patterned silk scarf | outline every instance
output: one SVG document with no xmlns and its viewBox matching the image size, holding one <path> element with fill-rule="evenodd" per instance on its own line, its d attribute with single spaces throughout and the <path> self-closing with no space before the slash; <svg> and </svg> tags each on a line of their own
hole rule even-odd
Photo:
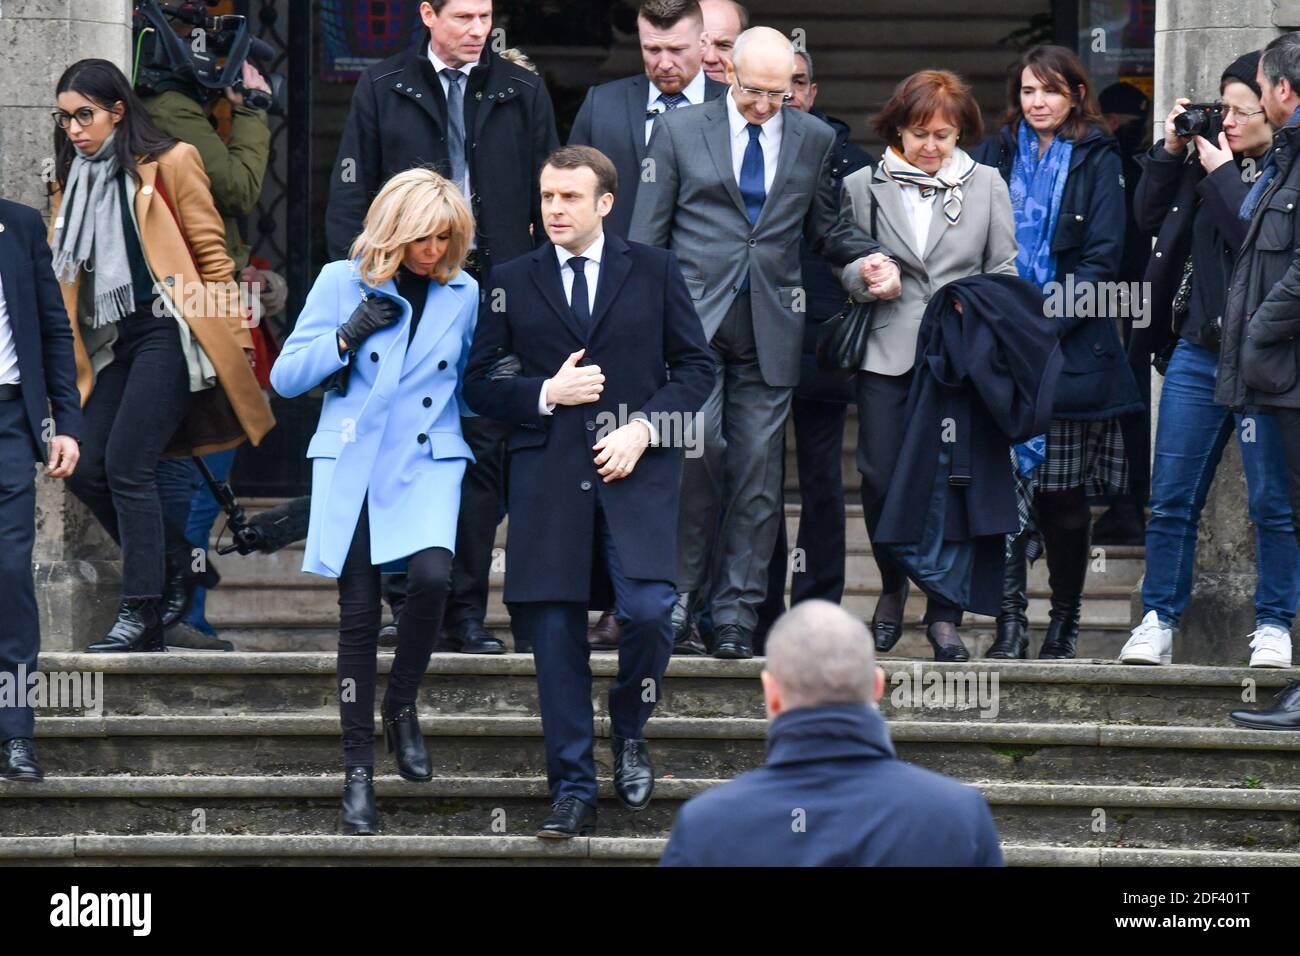
<svg viewBox="0 0 1300 956">
<path fill-rule="evenodd" d="M 944 214 L 949 224 L 955 225 L 959 221 L 964 197 L 962 188 L 971 178 L 977 165 L 971 157 L 958 147 L 935 174 L 928 174 L 908 162 L 893 146 L 884 152 L 883 170 L 889 178 L 901 184 L 917 187 L 923 198 L 930 199 L 939 190 L 945 191 L 942 200 Z"/>
<path fill-rule="evenodd" d="M 1009 190 L 1014 214 L 1016 238 L 1018 245 L 1016 264 L 1020 276 L 1042 288 L 1056 278 L 1056 260 L 1051 248 L 1063 192 L 1068 175 L 1073 142 L 1056 136 L 1047 150 L 1039 159 L 1037 136 L 1022 118 L 1017 129 L 1018 147 L 1010 178 Z"/>
</svg>

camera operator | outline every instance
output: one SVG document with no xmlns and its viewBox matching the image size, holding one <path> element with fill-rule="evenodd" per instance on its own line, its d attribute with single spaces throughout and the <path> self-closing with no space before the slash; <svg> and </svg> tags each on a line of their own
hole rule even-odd
<svg viewBox="0 0 1300 956">
<path fill-rule="evenodd" d="M 1122 662 L 1156 664 L 1172 660 L 1172 636 L 1191 595 L 1198 524 L 1210 483 L 1235 424 L 1248 488 L 1249 512 L 1255 527 L 1258 575 L 1251 666 L 1286 666 L 1290 661 L 1290 631 L 1300 583 L 1300 552 L 1293 534 L 1291 507 L 1286 495 L 1286 460 L 1276 419 L 1271 414 L 1241 414 L 1215 401 L 1215 379 L 1225 301 L 1235 253 L 1246 236 L 1247 224 L 1238 213 L 1250 189 L 1255 165 L 1269 151 L 1272 135 L 1256 79 L 1259 54 L 1253 51 L 1237 59 L 1221 74 L 1219 114 L 1188 108 L 1189 101 L 1181 98 L 1166 117 L 1164 141 L 1152 147 L 1135 196 L 1134 211 L 1139 228 L 1158 237 L 1144 277 L 1152 289 L 1148 328 L 1134 330 L 1133 346 L 1165 365 L 1146 538 L 1146 566 L 1143 588 L 1144 617 L 1119 655 Z M 1214 136 L 1180 135 L 1201 127 L 1213 134 L 1220 116 L 1223 130 Z"/>
<path fill-rule="evenodd" d="M 270 135 L 265 111 L 247 106 L 244 94 L 229 86 L 222 91 L 208 89 L 188 77 L 177 75 L 151 83 L 151 91 L 141 94 L 141 102 L 158 128 L 171 137 L 196 147 L 211 184 L 211 195 L 224 224 L 227 251 L 242 282 L 263 290 L 276 279 L 249 265 L 250 251 L 240 232 L 239 221 L 253 212 L 259 198 L 269 158 Z M 162 612 L 163 627 L 169 627 L 187 614 L 201 584 L 212 586 L 218 581 L 213 569 L 194 570 L 191 548 L 205 548 L 208 529 L 188 528 L 199 534 L 181 538 L 175 531 L 193 524 L 192 505 L 214 501 L 190 458 L 164 459 L 158 466 L 159 495 L 168 518 L 167 573 Z M 216 478 L 224 480 L 234 465 L 235 448 L 209 455 L 204 459 Z M 243 89 L 271 92 L 271 87 L 254 64 L 246 60 L 241 67 Z M 220 136 L 214 111 L 223 98 L 231 106 L 229 136 Z M 175 21 L 172 29 L 188 39 L 199 27 Z M 189 621 L 201 633 L 215 636 L 201 614 Z M 182 637 L 172 643 L 186 643 Z"/>
</svg>

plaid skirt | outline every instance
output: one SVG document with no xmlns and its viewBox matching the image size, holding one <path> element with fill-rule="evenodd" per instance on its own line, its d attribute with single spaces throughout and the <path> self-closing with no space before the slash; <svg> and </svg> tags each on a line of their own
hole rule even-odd
<svg viewBox="0 0 1300 956">
<path fill-rule="evenodd" d="M 1128 491 L 1128 467 L 1121 426 L 1118 418 L 1101 421 L 1052 420 L 1047 437 L 1046 458 L 1036 471 L 1036 488 L 1046 492 L 1064 491 L 1084 485 L 1089 496 L 1118 495 Z"/>
</svg>

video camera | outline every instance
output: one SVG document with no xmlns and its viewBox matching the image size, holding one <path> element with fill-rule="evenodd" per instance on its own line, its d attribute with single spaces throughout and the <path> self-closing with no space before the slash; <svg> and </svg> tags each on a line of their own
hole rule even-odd
<svg viewBox="0 0 1300 956">
<path fill-rule="evenodd" d="M 283 113 L 285 104 L 283 76 L 261 69 L 272 92 L 245 89 L 242 80 L 242 65 L 251 58 L 255 64 L 270 64 L 276 56 L 275 48 L 251 35 L 246 17 L 237 15 L 207 16 L 207 8 L 215 5 L 219 0 L 195 0 L 175 5 L 161 4 L 154 0 L 137 0 L 134 12 L 133 27 L 137 54 L 135 84 L 141 93 L 153 93 L 164 80 L 180 80 L 197 87 L 199 91 L 215 98 L 228 86 L 243 95 L 245 104 L 254 109 Z M 178 35 L 172 25 L 172 19 L 196 27 L 188 38 Z"/>
</svg>

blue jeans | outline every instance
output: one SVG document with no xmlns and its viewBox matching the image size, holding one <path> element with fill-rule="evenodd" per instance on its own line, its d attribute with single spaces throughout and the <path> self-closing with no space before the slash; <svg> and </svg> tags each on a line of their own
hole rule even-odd
<svg viewBox="0 0 1300 956">
<path fill-rule="evenodd" d="M 1143 590 L 1144 614 L 1154 609 L 1164 626 L 1176 627 L 1190 599 L 1199 521 L 1213 477 L 1235 425 L 1248 489 L 1248 511 L 1256 530 L 1257 585 L 1255 595 L 1256 625 L 1272 624 L 1290 629 L 1300 593 L 1300 549 L 1293 532 L 1287 465 L 1277 421 L 1269 414 L 1234 414 L 1213 400 L 1218 357 L 1210 351 L 1180 340 L 1170 362 L 1161 395 L 1150 503 L 1151 515 L 1146 527 L 1146 566 Z"/>
</svg>

